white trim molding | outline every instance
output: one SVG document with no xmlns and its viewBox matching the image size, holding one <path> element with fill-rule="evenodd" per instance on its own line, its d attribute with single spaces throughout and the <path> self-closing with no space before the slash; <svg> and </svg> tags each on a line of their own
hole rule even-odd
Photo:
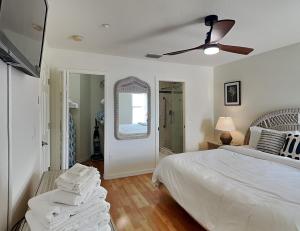
<svg viewBox="0 0 300 231">
<path fill-rule="evenodd" d="M 106 84 L 107 77 L 107 73 L 87 70 L 71 69 L 59 69 L 60 73 L 64 73 L 62 77 L 64 81 L 64 83 L 62 87 L 62 98 L 63 96 L 62 102 L 68 102 L 69 92 L 68 94 L 69 82 L 69 77 L 71 73 L 74 74 L 94 75 L 99 76 L 104 76 L 104 81 Z M 62 150 L 64 150 L 62 153 L 61 159 L 63 160 L 61 164 L 67 169 L 66 163 L 67 165 L 68 163 L 68 136 L 65 134 L 68 134 L 68 117 L 69 119 L 68 112 L 68 104 L 67 107 L 63 106 L 63 110 L 62 115 L 64 115 L 63 121 L 62 131 L 65 142 L 63 143 L 62 144 Z M 104 175 L 105 177 L 109 164 L 109 156 L 107 152 L 107 135 L 108 133 L 107 126 L 104 126 Z M 108 85 L 104 84 L 104 99 L 107 99 L 109 97 L 108 94 L 107 86 Z M 104 100 L 104 108 L 105 118 L 108 118 L 108 116 L 106 108 L 108 107 L 107 100 Z"/>
</svg>

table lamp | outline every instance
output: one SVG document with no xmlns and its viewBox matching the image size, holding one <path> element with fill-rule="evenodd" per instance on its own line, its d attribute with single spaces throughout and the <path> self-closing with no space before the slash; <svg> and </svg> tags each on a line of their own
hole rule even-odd
<svg viewBox="0 0 300 231">
<path fill-rule="evenodd" d="M 231 117 L 219 117 L 218 121 L 216 125 L 216 130 L 222 131 L 221 136 L 220 134 L 220 139 L 223 145 L 230 145 L 230 144 L 232 140 L 232 136 L 231 136 L 230 132 L 235 130 L 235 126 Z"/>
</svg>

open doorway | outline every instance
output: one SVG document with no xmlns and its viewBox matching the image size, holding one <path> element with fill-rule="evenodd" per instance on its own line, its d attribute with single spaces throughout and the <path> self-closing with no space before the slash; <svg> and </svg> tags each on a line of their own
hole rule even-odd
<svg viewBox="0 0 300 231">
<path fill-rule="evenodd" d="M 69 72 L 68 79 L 66 88 L 68 89 L 67 99 L 67 110 L 66 121 L 67 119 L 66 127 L 68 144 L 66 148 L 68 157 L 68 167 L 72 167 L 76 162 L 83 163 L 87 163 L 98 166 L 103 176 L 104 172 L 104 113 L 105 109 L 104 104 L 104 93 L 105 79 L 104 75 L 100 75 L 76 73 Z M 97 163 L 90 163 L 95 161 Z"/>
<path fill-rule="evenodd" d="M 184 89 L 184 82 L 159 81 L 159 159 L 171 154 L 180 153 L 184 152 Z"/>
</svg>

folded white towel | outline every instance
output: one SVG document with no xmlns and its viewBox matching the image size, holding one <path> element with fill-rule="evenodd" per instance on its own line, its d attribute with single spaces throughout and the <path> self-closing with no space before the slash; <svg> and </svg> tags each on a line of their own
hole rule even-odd
<svg viewBox="0 0 300 231">
<path fill-rule="evenodd" d="M 109 214 L 104 214 L 97 212 L 90 212 L 86 211 L 81 214 L 76 215 L 72 217 L 65 222 L 61 224 L 54 227 L 46 227 L 42 224 L 40 220 L 33 212 L 34 211 L 29 210 L 28 212 L 27 210 L 25 217 L 28 224 L 31 230 L 32 231 L 65 231 L 86 230 L 87 227 L 96 226 L 97 223 L 101 231 L 101 227 L 106 229 L 108 224 L 109 224 L 110 218 Z"/>
<path fill-rule="evenodd" d="M 109 224 L 102 226 L 98 226 L 98 231 L 111 231 L 111 228 Z"/>
<path fill-rule="evenodd" d="M 92 167 L 87 167 L 88 169 L 82 175 L 74 174 L 74 170 L 73 172 L 72 169 L 67 170 L 67 171 L 60 175 L 57 179 L 59 179 L 68 183 L 74 183 L 72 184 L 80 183 L 83 181 L 85 181 L 90 178 L 96 175 L 96 174 L 100 176 L 100 174 L 99 172 L 96 168 Z"/>
<path fill-rule="evenodd" d="M 75 193 L 82 195 L 86 193 L 87 189 L 90 186 L 95 184 L 95 182 L 99 181 L 100 183 L 100 175 L 97 169 L 90 167 L 89 168 L 89 169 L 85 174 L 81 176 L 77 176 L 73 174 L 68 171 L 59 176 L 55 181 L 56 184 L 59 189 L 70 192 Z"/>
<path fill-rule="evenodd" d="M 33 211 L 31 210 L 33 215 L 38 221 L 41 224 L 46 228 L 51 230 L 56 229 L 57 229 L 62 226 L 75 224 L 79 222 L 79 221 L 84 222 L 81 220 L 86 219 L 91 219 L 94 217 L 96 218 L 90 222 L 92 223 L 89 224 L 95 224 L 99 223 L 102 225 L 108 224 L 110 220 L 110 216 L 108 212 L 103 213 L 101 207 L 97 205 L 93 206 L 92 206 L 84 211 L 73 216 L 71 216 L 66 220 L 60 223 L 49 223 L 47 222 L 41 217 Z"/>
<path fill-rule="evenodd" d="M 111 228 L 109 224 L 103 225 L 99 225 L 99 224 L 95 226 L 85 227 L 84 228 L 79 230 L 80 231 L 111 231 Z"/>
<path fill-rule="evenodd" d="M 73 189 L 73 186 L 70 184 L 68 184 L 60 182 L 57 183 L 57 188 L 62 190 L 68 192 L 82 196 L 83 196 L 91 192 L 93 188 L 98 187 L 96 186 L 101 185 L 101 181 L 99 178 L 99 176 L 94 176 L 96 177 L 92 178 L 83 184 L 79 190 L 79 191 Z"/>
<path fill-rule="evenodd" d="M 69 221 L 61 225 L 54 230 L 60 231 L 63 227 L 67 226 L 68 227 L 73 227 L 78 229 L 79 230 L 84 230 L 84 228 L 93 225 L 91 224 L 96 224 L 98 223 L 100 227 L 103 227 L 110 223 L 110 215 L 108 214 L 103 214 L 98 212 L 93 214 L 88 213 L 84 214 L 80 214 L 76 215 L 68 220 Z"/>
<path fill-rule="evenodd" d="M 68 172 L 76 176 L 82 176 L 87 173 L 90 169 L 90 167 L 77 163 L 69 169 Z"/>
<path fill-rule="evenodd" d="M 53 194 L 56 192 L 53 190 L 30 199 L 28 203 L 29 208 L 34 211 L 34 213 L 40 215 L 38 216 L 46 220 L 44 222 L 52 223 L 54 224 L 64 219 L 62 218 L 73 216 L 79 213 L 88 209 L 93 206 L 98 205 L 101 207 L 101 212 L 108 212 L 110 208 L 110 204 L 101 198 L 97 197 L 98 193 L 97 191 L 91 195 L 89 199 L 85 203 L 78 206 L 67 205 L 53 202 Z"/>
<path fill-rule="evenodd" d="M 71 205 L 79 205 L 84 203 L 90 199 L 93 194 L 94 199 L 96 197 L 100 199 L 106 199 L 107 194 L 107 190 L 99 185 L 99 181 L 95 188 L 95 186 L 88 190 L 85 194 L 81 195 L 76 194 L 64 191 L 59 189 L 55 190 L 53 191 L 55 191 L 52 195 L 51 201 L 64 204 Z"/>
<path fill-rule="evenodd" d="M 78 230 L 81 231 L 111 231 L 111 228 L 109 224 L 104 225 L 100 225 L 98 224 L 94 226 L 84 227 L 85 228 Z"/>
</svg>

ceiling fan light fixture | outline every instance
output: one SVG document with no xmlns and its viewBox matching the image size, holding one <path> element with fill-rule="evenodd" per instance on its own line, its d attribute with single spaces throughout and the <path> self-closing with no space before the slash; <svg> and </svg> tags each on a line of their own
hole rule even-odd
<svg viewBox="0 0 300 231">
<path fill-rule="evenodd" d="M 204 49 L 204 54 L 209 55 L 213 55 L 219 53 L 220 50 L 218 46 L 216 45 L 210 45 Z"/>
<path fill-rule="evenodd" d="M 206 34 L 206 39 L 204 40 L 204 44 L 188 49 L 174 51 L 163 54 L 163 56 L 167 55 L 172 56 L 181 54 L 197 50 L 204 50 L 204 55 L 213 55 L 218 54 L 220 50 L 231 53 L 243 55 L 247 55 L 255 49 L 251 48 L 238 46 L 226 45 L 219 43 L 220 40 L 224 38 L 227 33 L 231 30 L 235 23 L 235 20 L 230 19 L 218 20 L 218 17 L 215 15 L 210 15 L 205 18 L 205 25 L 211 28 L 209 30 Z"/>
<path fill-rule="evenodd" d="M 102 24 L 101 26 L 106 29 L 110 28 L 110 24 L 106 23 Z"/>
<path fill-rule="evenodd" d="M 68 37 L 70 38 L 68 39 L 70 39 L 76 42 L 82 42 L 84 38 L 83 36 L 79 35 L 72 35 Z"/>
</svg>

